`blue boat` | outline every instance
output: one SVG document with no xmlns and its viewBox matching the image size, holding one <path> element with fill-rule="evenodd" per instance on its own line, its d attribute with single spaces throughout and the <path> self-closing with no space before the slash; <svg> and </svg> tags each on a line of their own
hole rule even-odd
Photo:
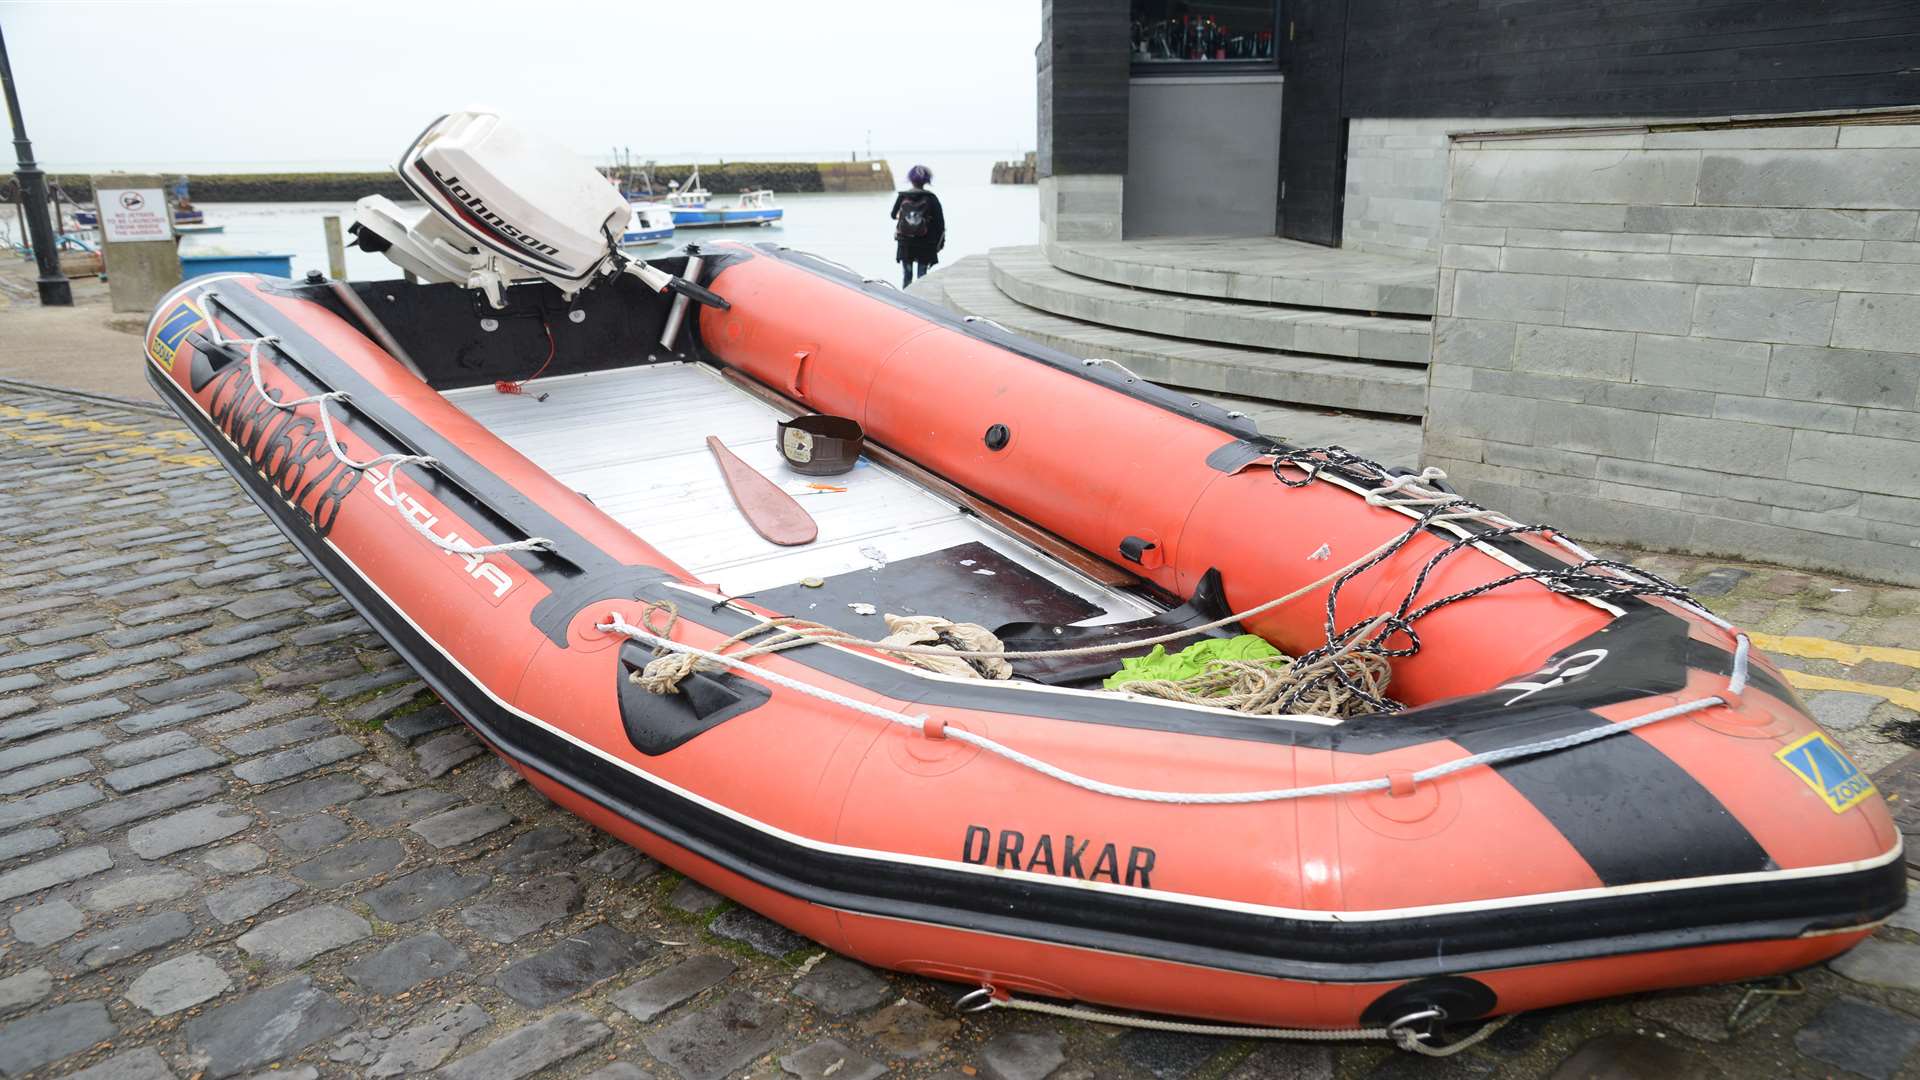
<svg viewBox="0 0 1920 1080">
<path fill-rule="evenodd" d="M 179 255 L 183 280 L 218 273 L 234 273 L 255 274 L 281 278 L 291 278 L 292 254 L 259 252 L 200 251 Z"/>
<path fill-rule="evenodd" d="M 675 226 L 680 228 L 765 225 L 776 223 L 783 218 L 784 209 L 775 204 L 773 191 L 769 189 L 742 191 L 733 206 L 710 205 L 711 193 L 700 185 L 699 170 L 696 166 L 684 187 L 675 185 L 666 200 L 671 212 Z"/>
<path fill-rule="evenodd" d="M 661 243 L 671 240 L 675 231 L 675 225 L 671 211 L 667 207 L 652 203 L 638 203 L 633 205 L 632 215 L 621 239 L 621 247 L 633 247 Z"/>
</svg>

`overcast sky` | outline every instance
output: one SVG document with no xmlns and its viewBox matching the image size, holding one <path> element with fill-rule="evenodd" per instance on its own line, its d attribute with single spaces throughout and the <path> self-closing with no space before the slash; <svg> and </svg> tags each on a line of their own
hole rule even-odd
<svg viewBox="0 0 1920 1080">
<path fill-rule="evenodd" d="M 547 132 L 597 162 L 618 144 L 643 157 L 864 152 L 870 130 L 874 154 L 968 149 L 1005 154 L 1034 148 L 1035 135 L 1034 49 L 1039 35 L 1039 0 L 682 0 L 522 0 L 166 2 L 123 0 L 5 0 L 0 18 L 36 156 L 45 165 L 189 166 L 199 163 L 273 162 L 351 165 L 389 163 L 436 114 L 481 104 Z"/>
</svg>

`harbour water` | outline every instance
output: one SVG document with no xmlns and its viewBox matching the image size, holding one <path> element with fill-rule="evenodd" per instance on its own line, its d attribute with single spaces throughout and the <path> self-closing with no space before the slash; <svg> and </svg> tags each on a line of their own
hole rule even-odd
<svg viewBox="0 0 1920 1080">
<path fill-rule="evenodd" d="M 779 226 L 679 230 L 671 244 L 637 249 L 637 255 L 662 254 L 683 243 L 727 240 L 780 243 L 829 258 L 876 277 L 897 278 L 890 218 L 891 193 L 840 194 L 834 193 L 778 194 L 777 199 L 787 212 Z M 948 225 L 948 242 L 940 258 L 947 263 L 998 246 L 1035 243 L 1037 235 L 1037 194 L 1033 186 L 990 184 L 992 162 L 1006 153 L 888 155 L 893 174 L 903 180 L 912 164 L 925 164 L 936 174 L 931 188 L 941 197 Z M 351 203 L 195 203 L 205 210 L 208 223 L 225 226 L 222 233 L 186 236 L 180 244 L 184 254 L 224 251 L 267 251 L 292 255 L 295 276 L 327 267 L 322 219 L 335 213 L 351 223 Z M 387 258 L 347 249 L 348 275 L 359 280 L 393 277 L 397 270 Z M 734 192 L 714 191 L 715 202 L 730 203 Z"/>
</svg>

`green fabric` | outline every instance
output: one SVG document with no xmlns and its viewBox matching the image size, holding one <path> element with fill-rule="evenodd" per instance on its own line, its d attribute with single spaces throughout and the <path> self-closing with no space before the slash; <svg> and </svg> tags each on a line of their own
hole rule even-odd
<svg viewBox="0 0 1920 1080">
<path fill-rule="evenodd" d="M 1146 655 L 1123 659 L 1121 670 L 1105 680 L 1102 687 L 1110 690 L 1120 688 L 1126 683 L 1143 680 L 1181 680 L 1202 674 L 1210 662 L 1233 660 L 1250 661 L 1284 657 L 1281 652 L 1260 636 L 1246 634 L 1231 638 L 1203 640 L 1170 655 L 1162 645 L 1157 645 Z"/>
</svg>

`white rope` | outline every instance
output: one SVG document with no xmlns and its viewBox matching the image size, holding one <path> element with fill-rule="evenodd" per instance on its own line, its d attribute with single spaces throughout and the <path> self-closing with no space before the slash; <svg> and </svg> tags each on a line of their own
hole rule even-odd
<svg viewBox="0 0 1920 1080">
<path fill-rule="evenodd" d="M 349 467 L 359 472 L 383 463 L 437 465 L 437 460 L 429 456 L 400 453 L 387 453 L 360 463 L 353 460 L 340 444 L 330 413 L 324 403 L 329 400 L 351 401 L 350 393 L 343 391 L 332 391 L 291 400 L 274 397 L 263 384 L 259 363 L 260 347 L 264 344 L 278 344 L 278 338 L 268 335 L 249 341 L 248 362 L 252 384 L 256 393 L 270 404 L 283 411 L 293 411 L 301 404 L 317 403 L 324 435 L 333 455 Z M 228 344 L 242 343 L 234 340 Z"/>
<path fill-rule="evenodd" d="M 1181 792 L 1136 788 L 1085 777 L 955 725 L 944 725 L 936 732 L 928 732 L 928 716 L 908 714 L 853 699 L 842 694 L 747 663 L 744 659 L 677 642 L 633 625 L 616 612 L 597 628 L 653 645 L 659 649 L 687 654 L 746 673 L 774 684 L 928 735 L 961 741 L 1059 781 L 1095 793 L 1137 801 L 1186 805 L 1235 805 L 1387 790 L 1393 782 L 1387 777 L 1290 788 L 1232 792 Z M 1709 696 L 1623 721 L 1606 723 L 1561 736 L 1482 752 L 1413 772 L 1414 783 L 1437 779 L 1472 768 L 1568 749 L 1672 718 L 1729 703 L 1723 697 Z M 1743 634 L 1734 669 L 1742 673 L 1747 640 Z"/>
<path fill-rule="evenodd" d="M 1339 1029 L 1279 1028 L 1185 1022 L 1107 1012 L 1032 1000 L 994 997 L 990 1004 L 971 1011 L 999 1008 L 1057 1016 L 1088 1022 L 1152 1030 L 1198 1035 L 1334 1042 L 1347 1041 L 1383 1040 L 1395 1037 L 1388 1027 Z"/>
<path fill-rule="evenodd" d="M 344 391 L 329 391 L 289 400 L 274 396 L 264 385 L 260 371 L 260 353 L 262 346 L 280 344 L 275 335 L 264 335 L 249 339 L 226 339 L 220 335 L 212 308 L 218 294 L 209 292 L 207 296 L 209 337 L 218 347 L 246 346 L 248 367 L 253 389 L 265 401 L 277 409 L 292 412 L 305 403 L 316 405 L 324 435 L 331 453 L 348 468 L 364 472 L 382 464 L 390 466 L 385 475 L 376 474 L 376 487 L 384 487 L 397 496 L 394 480 L 398 466 L 438 467 L 441 463 L 432 456 L 396 452 L 383 454 L 364 461 L 355 461 L 342 446 L 326 403 L 331 400 L 350 401 L 350 395 Z M 397 497 L 386 500 L 409 526 L 440 550 L 452 554 L 466 556 L 515 551 L 554 551 L 553 541 L 540 537 L 489 545 L 474 545 L 458 540 L 450 541 L 435 534 L 423 523 L 399 508 Z"/>
<path fill-rule="evenodd" d="M 1103 364 L 1109 365 L 1134 381 L 1141 381 L 1141 377 L 1136 373 L 1112 358 L 1104 357 L 1083 358 L 1083 366 L 1095 366 Z M 1244 416 L 1240 413 L 1229 413 L 1230 416 Z"/>
<path fill-rule="evenodd" d="M 1063 1006 L 1040 1001 L 996 996 L 989 987 L 962 997 L 963 1011 L 976 1012 L 999 1008 L 1057 1016 L 1075 1020 L 1149 1030 L 1209 1036 L 1319 1042 L 1390 1040 L 1402 1049 L 1430 1057 L 1450 1057 L 1480 1043 L 1510 1022 L 1515 1014 L 1503 1015 L 1480 1026 L 1473 1034 L 1444 1046 L 1427 1045 L 1430 1033 L 1416 1031 L 1410 1026 L 1418 1021 L 1445 1018 L 1438 1009 L 1423 1009 L 1381 1027 L 1336 1029 L 1283 1028 L 1196 1023 L 1100 1011 L 1077 1006 Z M 964 1002 L 975 996 L 985 996 L 984 1004 L 964 1008 Z"/>
</svg>

